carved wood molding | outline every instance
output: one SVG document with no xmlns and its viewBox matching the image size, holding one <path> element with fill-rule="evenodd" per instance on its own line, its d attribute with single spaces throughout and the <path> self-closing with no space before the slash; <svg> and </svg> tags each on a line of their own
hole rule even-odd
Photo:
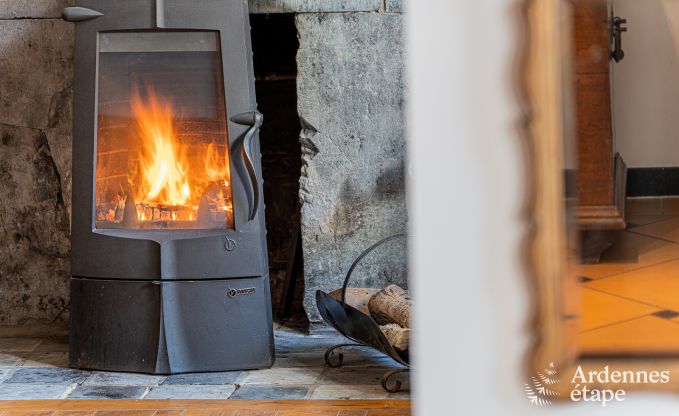
<svg viewBox="0 0 679 416">
<path fill-rule="evenodd" d="M 565 187 L 563 171 L 565 166 L 564 143 L 564 55 L 569 46 L 563 43 L 563 28 L 560 22 L 564 5 L 561 0 L 527 0 L 525 10 L 527 28 L 524 56 L 523 84 L 527 102 L 526 136 L 528 141 L 530 182 L 529 213 L 531 226 L 525 242 L 528 248 L 530 273 L 534 284 L 534 339 L 530 361 L 531 374 L 545 367 L 548 363 L 553 362 L 559 367 L 569 367 L 574 358 L 568 344 L 569 331 L 565 324 L 564 284 L 568 268 L 568 229 L 566 220 Z"/>
</svg>

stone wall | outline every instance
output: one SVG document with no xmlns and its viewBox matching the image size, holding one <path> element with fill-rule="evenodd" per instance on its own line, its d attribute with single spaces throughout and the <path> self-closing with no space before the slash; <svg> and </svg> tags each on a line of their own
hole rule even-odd
<svg viewBox="0 0 679 416">
<path fill-rule="evenodd" d="M 16 324 L 40 321 L 64 321 L 67 317 L 69 265 L 69 216 L 71 177 L 71 132 L 73 33 L 72 25 L 59 19 L 60 10 L 66 5 L 66 1 L 26 0 L 0 0 L 0 324 Z"/>
<path fill-rule="evenodd" d="M 407 218 L 404 193 L 403 68 L 401 0 L 257 0 L 250 3 L 251 13 L 295 13 L 300 45 L 298 56 L 298 110 L 303 129 L 300 138 L 303 156 L 300 192 L 304 254 L 305 304 L 311 321 L 320 320 L 313 300 L 315 289 L 334 290 L 340 283 L 353 258 L 374 241 L 405 230 Z M 69 223 L 71 191 L 71 127 L 73 26 L 59 19 L 59 13 L 71 0 L 0 0 L 0 149 L 0 308 L 0 325 L 47 321 L 63 321 L 67 318 L 69 262 Z M 403 243 L 395 243 L 374 255 L 357 272 L 357 285 L 378 286 L 390 280 L 404 280 L 407 257 Z"/>
<path fill-rule="evenodd" d="M 311 322 L 320 320 L 315 304 L 316 289 L 328 291 L 341 287 L 343 277 L 355 256 L 381 238 L 405 231 L 407 218 L 405 202 L 404 179 L 403 62 L 402 19 L 401 14 L 383 13 L 306 13 L 297 15 L 296 19 L 300 42 L 298 54 L 298 111 L 303 127 L 301 137 L 303 164 L 300 186 L 305 284 L 305 307 Z M 354 285 L 368 287 L 382 286 L 390 280 L 402 282 L 405 278 L 406 256 L 403 242 L 395 242 L 367 258 L 356 274 Z"/>
</svg>

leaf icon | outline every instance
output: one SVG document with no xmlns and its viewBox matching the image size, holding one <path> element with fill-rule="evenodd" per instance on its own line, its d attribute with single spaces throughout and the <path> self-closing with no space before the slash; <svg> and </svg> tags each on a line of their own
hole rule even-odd
<svg viewBox="0 0 679 416">
<path fill-rule="evenodd" d="M 559 393 L 548 387 L 559 383 L 558 375 L 553 363 L 550 363 L 548 367 L 541 372 L 537 372 L 535 376 L 531 377 L 529 383 L 523 385 L 530 403 L 537 406 L 547 406 L 551 405 L 551 398 L 558 397 Z"/>
</svg>

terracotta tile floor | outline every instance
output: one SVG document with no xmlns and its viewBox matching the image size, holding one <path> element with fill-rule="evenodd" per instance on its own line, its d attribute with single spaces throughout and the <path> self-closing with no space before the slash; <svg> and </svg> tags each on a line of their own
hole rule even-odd
<svg viewBox="0 0 679 416">
<path fill-rule="evenodd" d="M 583 281 L 580 349 L 583 356 L 654 355 L 679 355 L 679 198 L 669 199 L 641 199 L 628 201 L 628 229 L 621 233 L 615 244 L 603 254 L 601 264 L 581 266 L 580 271 Z"/>
</svg>

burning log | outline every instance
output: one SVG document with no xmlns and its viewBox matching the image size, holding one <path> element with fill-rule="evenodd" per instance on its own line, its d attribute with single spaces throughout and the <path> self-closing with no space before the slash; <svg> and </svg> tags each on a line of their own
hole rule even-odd
<svg viewBox="0 0 679 416">
<path fill-rule="evenodd" d="M 412 303 L 410 296 L 405 290 L 396 285 L 390 285 L 380 291 L 371 298 L 368 304 L 370 313 L 375 320 L 380 324 L 397 324 L 404 328 L 409 328 L 410 311 Z"/>
<path fill-rule="evenodd" d="M 143 222 L 152 221 L 188 221 L 193 217 L 195 209 L 189 206 L 164 206 L 153 203 L 136 203 L 136 215 L 139 220 Z"/>
<path fill-rule="evenodd" d="M 388 324 L 386 325 L 382 325 L 379 327 L 396 351 L 401 352 L 405 352 L 409 350 L 410 328 L 403 328 L 396 324 Z"/>
</svg>

